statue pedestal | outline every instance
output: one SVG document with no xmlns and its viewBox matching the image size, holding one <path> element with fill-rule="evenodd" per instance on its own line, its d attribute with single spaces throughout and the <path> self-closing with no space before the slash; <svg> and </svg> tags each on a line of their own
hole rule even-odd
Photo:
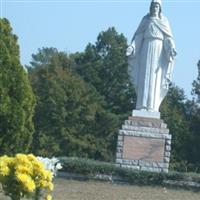
<svg viewBox="0 0 200 200">
<path fill-rule="evenodd" d="M 130 168 L 140 170 L 156 172 L 168 172 L 169 163 L 170 159 L 171 141 L 171 136 L 169 133 L 169 129 L 167 129 L 167 125 L 162 120 L 158 118 L 158 114 L 152 112 L 142 111 L 133 111 L 133 116 L 130 116 L 128 120 L 125 120 L 125 122 L 122 126 L 122 129 L 119 130 L 118 136 L 116 158 L 116 162 L 118 166 Z M 144 116 L 141 115 L 141 112 L 145 112 Z"/>
<path fill-rule="evenodd" d="M 133 116 L 137 117 L 152 118 L 160 119 L 160 112 L 151 112 L 144 110 L 145 111 L 137 110 L 133 110 L 132 115 Z"/>
</svg>

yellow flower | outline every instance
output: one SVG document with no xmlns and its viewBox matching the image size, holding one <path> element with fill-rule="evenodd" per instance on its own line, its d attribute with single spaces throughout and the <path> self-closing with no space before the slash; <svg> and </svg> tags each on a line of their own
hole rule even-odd
<svg viewBox="0 0 200 200">
<path fill-rule="evenodd" d="M 0 159 L 0 175 L 3 176 L 7 176 L 10 172 L 10 166 L 12 162 L 13 159 L 8 157 L 9 156 L 1 156 Z"/>
<path fill-rule="evenodd" d="M 47 195 L 46 198 L 46 200 L 52 200 L 52 196 L 51 195 Z"/>
<path fill-rule="evenodd" d="M 17 154 L 15 157 L 15 164 L 20 165 L 18 164 L 24 165 L 30 167 L 32 166 L 32 164 L 30 160 L 29 160 L 25 154 Z"/>
<path fill-rule="evenodd" d="M 36 161 L 32 162 L 33 168 L 37 175 L 37 172 L 40 172 L 44 170 L 44 166 L 43 163 L 38 160 L 39 161 Z"/>
<path fill-rule="evenodd" d="M 19 165 L 17 166 L 16 167 L 16 173 L 27 174 L 31 175 L 32 173 L 32 167 L 22 166 L 23 165 Z"/>
<path fill-rule="evenodd" d="M 48 182 L 46 180 L 42 180 L 39 182 L 40 186 L 40 187 L 44 188 L 48 186 Z"/>
<path fill-rule="evenodd" d="M 10 170 L 7 166 L 4 166 L 0 167 L 0 175 L 3 176 L 7 176 L 9 174 Z"/>
<path fill-rule="evenodd" d="M 27 156 L 24 154 L 16 154 L 16 156 L 15 157 L 18 162 L 27 163 L 28 161 Z"/>
<path fill-rule="evenodd" d="M 49 180 L 47 181 L 52 181 L 53 175 L 53 173 L 51 171 L 45 170 L 45 179 Z"/>
<path fill-rule="evenodd" d="M 52 181 L 53 175 L 54 174 L 50 171 L 44 169 L 44 168 L 42 169 L 37 171 L 38 176 L 42 179 L 46 180 L 47 181 Z"/>
<path fill-rule="evenodd" d="M 34 155 L 30 154 L 27 155 L 23 154 L 18 154 L 14 157 L 2 156 L 0 158 L 0 182 L 9 179 L 8 183 L 14 181 L 18 183 L 13 187 L 11 192 L 14 193 L 19 192 L 20 195 L 25 197 L 27 195 L 31 195 L 35 192 L 36 188 L 41 189 L 48 190 L 53 190 L 54 186 L 52 182 L 53 175 L 51 171 L 45 169 L 44 164 L 35 157 Z M 49 196 L 46 196 L 46 200 L 52 200 L 52 199 L 51 195 L 47 195 Z M 14 173 L 14 177 L 10 175 Z M 9 184 L 5 186 L 9 188 Z"/>
<path fill-rule="evenodd" d="M 16 175 L 17 180 L 22 183 L 23 187 L 29 191 L 27 192 L 32 192 L 34 191 L 36 187 L 34 182 L 31 178 L 31 177 L 26 174 L 22 174 L 18 173 Z"/>
<path fill-rule="evenodd" d="M 37 162 L 38 161 L 36 157 L 32 154 L 28 154 L 27 157 L 31 162 Z"/>
<path fill-rule="evenodd" d="M 25 174 L 17 173 L 16 172 L 16 176 L 17 180 L 21 181 L 23 183 L 27 181 L 28 178 L 29 180 L 29 176 Z"/>
<path fill-rule="evenodd" d="M 52 191 L 54 188 L 54 186 L 52 182 L 49 182 L 48 185 L 49 190 Z"/>
<path fill-rule="evenodd" d="M 2 162 L 8 164 L 12 163 L 13 162 L 13 158 L 11 157 L 9 157 L 5 155 L 6 156 L 1 156 L 0 158 L 0 162 Z"/>
<path fill-rule="evenodd" d="M 34 191 L 36 187 L 34 181 L 32 180 L 30 181 L 29 181 L 27 185 L 26 186 L 26 187 L 28 191 L 29 192 L 33 192 Z"/>
</svg>

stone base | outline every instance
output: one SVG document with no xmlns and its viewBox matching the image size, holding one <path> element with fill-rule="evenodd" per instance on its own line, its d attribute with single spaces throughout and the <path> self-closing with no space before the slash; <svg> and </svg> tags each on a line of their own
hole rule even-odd
<svg viewBox="0 0 200 200">
<path fill-rule="evenodd" d="M 155 118 L 160 119 L 160 112 L 152 112 L 144 110 L 133 110 L 132 112 L 132 116 L 139 117 L 151 118 Z"/>
<path fill-rule="evenodd" d="M 169 133 L 169 129 L 167 129 L 167 125 L 161 120 L 156 117 L 149 117 L 131 116 L 122 126 L 122 130 L 119 130 L 117 146 L 116 158 L 116 162 L 118 166 L 125 167 L 140 170 L 156 172 L 168 172 L 170 158 L 171 142 L 171 136 Z"/>
</svg>

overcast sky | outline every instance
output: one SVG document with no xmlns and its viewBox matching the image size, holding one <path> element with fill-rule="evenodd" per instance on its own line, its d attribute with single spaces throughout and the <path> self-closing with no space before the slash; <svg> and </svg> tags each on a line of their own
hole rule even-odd
<svg viewBox="0 0 200 200">
<path fill-rule="evenodd" d="M 129 42 L 133 35 L 143 16 L 147 14 L 151 0 L 104 0 L 64 0 L 60 1 L 50 0 L 31 0 L 0 0 L 1 4 L 1 17 L 6 17 L 10 22 L 14 32 L 19 37 L 18 41 L 20 46 L 21 58 L 22 64 L 28 64 L 31 60 L 31 54 L 36 53 L 38 48 L 47 47 L 55 47 L 59 50 L 71 53 L 78 51 L 83 51 L 89 42 L 95 43 L 97 35 L 102 31 L 114 26 L 119 33 L 123 33 Z M 162 7 L 163 14 L 167 17 L 171 25 L 176 44 L 178 54 L 174 69 L 173 80 L 177 85 L 185 90 L 187 96 L 190 98 L 191 86 L 192 82 L 197 76 L 197 62 L 200 58 L 200 0 L 192 0 L 188 1 L 178 0 L 163 0 Z"/>
</svg>

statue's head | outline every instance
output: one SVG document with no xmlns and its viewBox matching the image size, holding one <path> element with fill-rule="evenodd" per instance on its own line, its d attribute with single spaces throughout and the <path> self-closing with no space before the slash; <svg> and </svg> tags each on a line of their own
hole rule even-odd
<svg viewBox="0 0 200 200">
<path fill-rule="evenodd" d="M 153 15 L 158 14 L 158 15 L 161 19 L 161 0 L 152 0 L 150 7 L 150 15 Z"/>
</svg>

